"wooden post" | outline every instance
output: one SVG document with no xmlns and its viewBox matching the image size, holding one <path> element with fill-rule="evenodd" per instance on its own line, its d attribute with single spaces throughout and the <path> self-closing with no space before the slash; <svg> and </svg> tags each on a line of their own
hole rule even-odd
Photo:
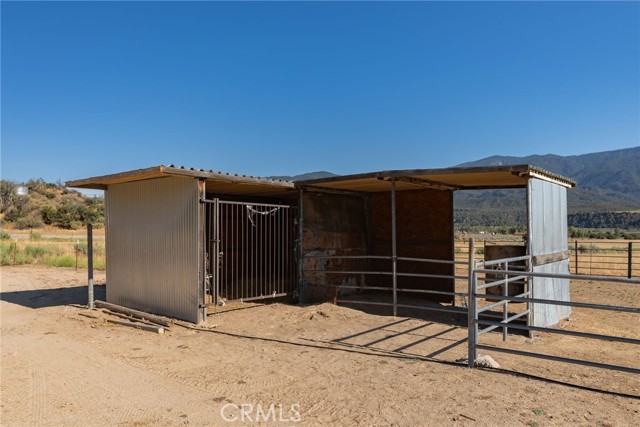
<svg viewBox="0 0 640 427">
<path fill-rule="evenodd" d="M 578 241 L 576 240 L 574 241 L 575 253 L 575 273 L 576 275 L 579 274 L 578 271 Z"/>
<path fill-rule="evenodd" d="M 13 262 L 13 266 L 17 265 L 16 264 L 16 260 L 17 244 L 17 239 L 14 239 L 14 245 Z"/>
</svg>

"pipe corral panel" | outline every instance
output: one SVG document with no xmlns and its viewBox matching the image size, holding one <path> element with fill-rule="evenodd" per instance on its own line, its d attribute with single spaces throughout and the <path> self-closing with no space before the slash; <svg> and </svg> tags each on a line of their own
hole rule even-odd
<svg viewBox="0 0 640 427">
<path fill-rule="evenodd" d="M 158 314 L 169 316 L 197 323 L 199 299 L 198 295 L 199 225 L 199 195 L 198 180 L 193 178 L 167 177 L 110 185 L 106 192 L 106 202 L 107 298 L 108 302 Z"/>
</svg>

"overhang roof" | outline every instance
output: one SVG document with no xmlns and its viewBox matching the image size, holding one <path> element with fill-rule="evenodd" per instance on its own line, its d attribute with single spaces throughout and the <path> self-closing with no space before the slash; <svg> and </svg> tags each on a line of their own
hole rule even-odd
<svg viewBox="0 0 640 427">
<path fill-rule="evenodd" d="M 258 197 L 276 197 L 286 195 L 294 190 L 294 183 L 289 181 L 218 172 L 190 168 L 161 165 L 147 168 L 71 181 L 67 182 L 67 186 L 77 188 L 100 189 L 106 189 L 111 185 L 135 181 L 173 176 L 204 179 L 207 185 L 207 190 L 214 193 Z"/>
<path fill-rule="evenodd" d="M 296 181 L 296 186 L 310 188 L 345 191 L 372 192 L 384 192 L 390 190 L 390 185 L 388 181 L 395 180 L 397 190 L 408 190 L 423 187 L 448 190 L 495 189 L 521 188 L 526 187 L 527 181 L 532 178 L 546 180 L 567 187 L 575 187 L 576 183 L 567 178 L 530 165 L 506 165 L 502 166 L 474 167 L 460 167 L 437 169 L 400 170 L 384 171 L 300 181 Z"/>
</svg>

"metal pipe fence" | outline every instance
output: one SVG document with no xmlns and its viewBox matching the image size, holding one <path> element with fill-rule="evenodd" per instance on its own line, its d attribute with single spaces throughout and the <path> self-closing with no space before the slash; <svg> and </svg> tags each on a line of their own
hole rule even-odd
<svg viewBox="0 0 640 427">
<path fill-rule="evenodd" d="M 577 302 L 532 298 L 529 290 L 514 296 L 507 293 L 508 284 L 524 277 L 554 278 L 587 281 L 600 281 L 632 285 L 640 285 L 640 280 L 619 277 L 567 274 L 542 273 L 509 268 L 510 263 L 514 262 L 516 258 L 485 262 L 473 262 L 469 273 L 468 356 L 468 366 L 474 368 L 479 349 L 517 355 L 620 371 L 630 373 L 640 374 L 640 368 L 610 364 L 586 360 L 519 350 L 492 345 L 480 344 L 479 337 L 494 330 L 502 328 L 503 334 L 503 341 L 507 341 L 508 329 L 532 332 L 543 332 L 592 339 L 596 339 L 640 346 L 640 339 L 546 327 L 532 326 L 527 323 L 514 323 L 514 321 L 528 315 L 531 304 L 544 304 L 629 313 L 640 315 L 640 307 L 619 306 L 610 304 L 600 304 L 588 302 Z M 503 306 L 503 318 L 499 321 L 479 317 L 481 312 Z M 526 303 L 526 308 L 515 314 L 509 316 L 507 307 L 510 302 Z M 499 273 L 504 276 L 504 280 L 493 281 L 496 270 L 486 268 L 490 264 L 500 264 L 504 267 Z M 503 286 L 503 295 L 480 293 L 479 292 L 495 286 Z M 498 301 L 487 304 L 487 300 Z M 481 300 L 486 302 L 481 306 Z M 472 250 L 474 245 L 470 243 Z M 483 285 L 478 284 L 485 281 Z"/>
<path fill-rule="evenodd" d="M 381 306 L 386 306 L 392 308 L 393 316 L 397 315 L 397 308 L 407 308 L 460 314 L 461 310 L 455 307 L 455 297 L 466 299 L 467 295 L 465 292 L 447 291 L 399 287 L 396 281 L 390 286 L 374 286 L 366 285 L 358 286 L 343 284 L 332 285 L 313 280 L 307 274 L 325 274 L 375 276 L 408 277 L 434 279 L 467 280 L 467 276 L 452 274 L 415 273 L 398 271 L 399 267 L 396 262 L 390 271 L 365 269 L 358 270 L 352 269 L 336 269 L 304 268 L 303 270 L 309 286 L 329 288 L 333 290 L 336 296 L 334 303 L 357 304 Z M 461 261 L 394 256 L 366 255 L 339 255 L 305 254 L 303 259 L 349 260 L 356 260 L 369 261 L 374 260 L 397 261 L 443 265 L 450 265 L 454 266 L 467 263 Z M 451 307 L 424 306 L 398 303 L 398 293 L 451 296 L 454 303 Z M 386 302 L 344 299 L 337 298 L 341 290 L 378 291 L 391 293 L 392 302 Z"/>
<path fill-rule="evenodd" d="M 610 240 L 572 240 L 568 247 L 570 258 L 570 271 L 574 274 L 581 274 L 633 278 L 640 278 L 640 241 Z M 484 255 L 485 247 L 495 245 L 512 245 L 520 242 L 512 240 L 484 240 L 476 249 L 476 255 Z M 455 246 L 455 259 L 467 259 L 468 243 L 464 241 L 456 241 Z"/>
</svg>

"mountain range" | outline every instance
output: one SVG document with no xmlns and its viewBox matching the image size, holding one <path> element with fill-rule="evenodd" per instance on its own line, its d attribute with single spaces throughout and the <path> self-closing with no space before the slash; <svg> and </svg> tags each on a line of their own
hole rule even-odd
<svg viewBox="0 0 640 427">
<path fill-rule="evenodd" d="M 562 156 L 550 154 L 521 157 L 495 155 L 478 160 L 457 165 L 463 167 L 530 164 L 577 181 L 577 187 L 568 190 L 568 202 L 569 224 L 577 227 L 622 228 L 640 228 L 640 146 L 623 149 L 570 156 Z M 455 193 L 456 225 L 465 226 L 519 225 L 525 222 L 524 200 L 525 196 L 524 190 L 486 190 L 482 191 L 459 191 Z M 337 175 L 326 171 L 319 171 L 296 176 L 278 177 L 282 179 L 301 180 L 329 177 Z"/>
<path fill-rule="evenodd" d="M 577 182 L 577 186 L 568 191 L 568 208 L 570 213 L 578 212 L 636 210 L 640 210 L 640 147 L 623 149 L 573 156 L 560 156 L 551 154 L 522 157 L 494 156 L 458 165 L 462 167 L 526 164 L 540 167 L 551 172 L 565 176 Z M 460 202 L 465 203 L 467 198 L 461 197 Z"/>
</svg>

